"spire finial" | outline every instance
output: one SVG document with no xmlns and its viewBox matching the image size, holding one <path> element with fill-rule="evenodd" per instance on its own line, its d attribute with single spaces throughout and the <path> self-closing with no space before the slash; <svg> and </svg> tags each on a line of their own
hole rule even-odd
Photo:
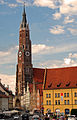
<svg viewBox="0 0 77 120">
<path fill-rule="evenodd" d="M 24 13 L 25 11 L 25 1 L 23 5 L 24 7 Z"/>
<path fill-rule="evenodd" d="M 23 11 L 23 15 L 22 13 L 23 18 L 22 19 L 22 23 L 26 24 L 27 23 L 26 16 L 25 7 L 25 3 L 24 1 Z"/>
</svg>

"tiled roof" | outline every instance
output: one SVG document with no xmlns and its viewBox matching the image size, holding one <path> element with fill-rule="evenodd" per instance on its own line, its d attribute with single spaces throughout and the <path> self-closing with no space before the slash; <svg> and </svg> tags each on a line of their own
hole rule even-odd
<svg viewBox="0 0 77 120">
<path fill-rule="evenodd" d="M 10 98 L 4 94 L 0 94 L 0 98 Z"/>
<path fill-rule="evenodd" d="M 8 90 L 0 81 L 0 86 L 10 95 L 14 96 L 12 93 L 12 91 Z"/>
<path fill-rule="evenodd" d="M 38 82 L 43 83 L 44 77 L 44 73 L 45 69 L 35 68 L 33 68 L 33 80 L 34 78 L 35 82 L 37 82 L 40 83 Z"/>
<path fill-rule="evenodd" d="M 40 91 L 40 95 L 42 95 L 42 88 L 44 77 L 44 73 L 45 69 L 35 68 L 33 68 L 33 80 L 35 81 L 36 89 L 39 89 Z M 31 93 L 33 89 L 33 85 L 31 84 L 29 84 L 30 90 Z"/>
<path fill-rule="evenodd" d="M 66 67 L 64 68 L 58 68 L 50 69 L 46 69 L 46 76 L 45 81 L 46 79 L 45 84 L 45 89 L 53 89 L 68 88 L 77 88 L 77 67 Z M 43 88 L 43 84 L 44 80 L 45 69 L 33 68 L 33 80 L 35 80 L 36 88 L 37 89 L 41 90 L 40 91 L 40 95 L 42 95 Z M 30 86 L 30 91 L 31 93 L 33 89 L 33 85 L 32 84 L 28 85 Z"/>
<path fill-rule="evenodd" d="M 51 69 L 47 69 L 46 76 L 46 80 L 45 89 L 53 89 L 68 88 L 75 88 L 76 87 L 77 89 L 77 67 L 67 67 L 65 68 L 61 68 Z"/>
<path fill-rule="evenodd" d="M 43 88 L 43 84 L 44 76 L 45 69 L 37 68 L 33 68 L 33 79 L 35 80 L 36 88 L 37 89 L 41 90 L 40 91 L 40 95 L 42 95 Z"/>
</svg>

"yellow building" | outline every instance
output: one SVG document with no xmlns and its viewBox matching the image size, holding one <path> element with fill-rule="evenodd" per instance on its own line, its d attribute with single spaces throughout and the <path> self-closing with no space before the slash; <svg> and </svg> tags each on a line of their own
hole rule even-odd
<svg viewBox="0 0 77 120">
<path fill-rule="evenodd" d="M 46 69 L 45 74 L 44 82 L 43 87 L 43 101 L 44 113 L 47 113 L 47 111 L 56 112 L 58 112 L 66 114 L 71 113 L 72 108 L 73 109 L 77 109 L 77 67 L 70 67 L 68 68 L 64 68 L 50 69 Z"/>
</svg>

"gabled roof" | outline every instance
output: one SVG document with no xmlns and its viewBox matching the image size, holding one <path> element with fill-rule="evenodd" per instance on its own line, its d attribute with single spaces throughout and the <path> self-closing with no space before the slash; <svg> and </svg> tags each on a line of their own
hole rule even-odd
<svg viewBox="0 0 77 120">
<path fill-rule="evenodd" d="M 5 93 L 0 90 L 0 98 L 8 98 L 7 94 L 6 96 Z"/>
<path fill-rule="evenodd" d="M 0 82 L 0 85 L 4 90 L 5 91 L 10 95 L 15 96 L 11 93 L 13 92 L 9 90 Z"/>
<path fill-rule="evenodd" d="M 40 95 L 44 94 L 43 93 L 43 85 L 44 77 L 45 69 L 37 68 L 33 68 L 33 79 L 35 80 L 36 88 L 37 89 L 41 90 L 40 91 Z"/>
<path fill-rule="evenodd" d="M 33 78 L 35 81 L 35 82 L 39 83 L 43 83 L 44 77 L 44 75 L 45 69 L 37 68 L 33 68 Z"/>
<path fill-rule="evenodd" d="M 10 98 L 4 94 L 0 94 L 0 98 Z"/>
<path fill-rule="evenodd" d="M 77 67 L 68 67 L 64 68 L 59 68 L 51 69 L 47 69 L 46 74 L 45 89 L 53 89 L 68 88 L 77 88 Z"/>
<path fill-rule="evenodd" d="M 44 88 L 45 89 L 50 89 L 48 90 L 53 89 L 59 89 L 63 88 L 61 89 L 72 88 L 77 88 L 77 67 L 66 67 L 64 68 L 58 68 L 50 69 L 46 69 L 46 71 L 45 73 L 45 69 L 35 68 L 33 68 L 33 80 L 34 80 L 36 85 L 36 89 L 39 89 L 40 91 L 40 95 L 42 95 L 43 89 L 43 83 L 45 83 Z M 33 89 L 33 85 L 31 84 L 29 85 L 30 89 L 30 91 L 31 93 Z M 44 80 L 45 78 L 45 82 Z"/>
<path fill-rule="evenodd" d="M 40 91 L 40 95 L 42 95 L 43 85 L 44 75 L 45 69 L 35 68 L 33 68 L 33 79 L 35 82 L 36 89 L 39 89 Z M 30 90 L 31 93 L 33 90 L 33 85 L 31 84 L 29 84 Z"/>
</svg>

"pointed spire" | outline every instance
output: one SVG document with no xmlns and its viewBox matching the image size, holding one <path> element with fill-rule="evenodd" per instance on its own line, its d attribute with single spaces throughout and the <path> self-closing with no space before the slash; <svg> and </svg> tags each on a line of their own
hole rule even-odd
<svg viewBox="0 0 77 120">
<path fill-rule="evenodd" d="M 26 19 L 25 7 L 25 3 L 24 2 L 23 14 L 22 13 L 23 18 L 22 19 L 22 23 L 26 24 L 27 20 Z"/>
<path fill-rule="evenodd" d="M 25 2 L 23 8 L 22 21 L 20 25 L 20 29 L 25 28 L 26 28 L 27 22 L 25 9 Z"/>
</svg>

